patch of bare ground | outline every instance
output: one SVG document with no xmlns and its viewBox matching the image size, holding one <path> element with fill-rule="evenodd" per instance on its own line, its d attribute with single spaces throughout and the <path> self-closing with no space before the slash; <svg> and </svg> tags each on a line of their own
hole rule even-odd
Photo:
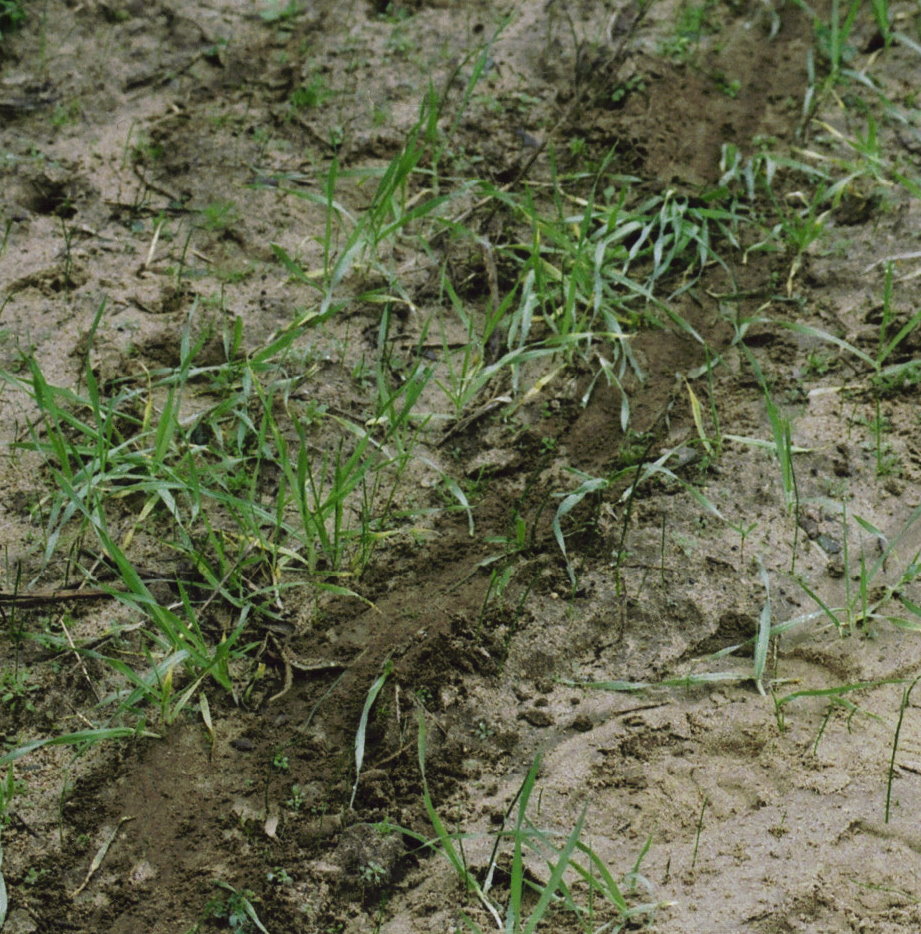
<svg viewBox="0 0 921 934">
<path fill-rule="evenodd" d="M 918 665 L 921 450 L 917 445 L 919 372 L 918 8 L 893 2 L 891 45 L 863 8 L 846 40 L 848 76 L 826 86 L 828 34 L 795 4 L 419 3 L 47 3 L 0 42 L 0 223 L 0 354 L 3 428 L 0 725 L 7 747 L 103 727 L 135 734 L 103 743 L 44 744 L 8 764 L 0 798 L 8 932 L 426 931 L 491 930 L 516 890 L 510 833 L 527 771 L 541 757 L 528 819 L 560 847 L 581 819 L 583 851 L 608 868 L 637 914 L 585 894 L 572 870 L 540 930 L 758 933 L 919 930 L 921 725 L 911 690 Z M 172 403 L 164 373 L 183 373 L 185 444 L 241 463 L 252 484 L 222 491 L 222 507 L 244 489 L 268 528 L 287 474 L 259 452 L 296 438 L 324 476 L 356 440 L 387 459 L 384 483 L 330 515 L 362 516 L 385 500 L 385 518 L 344 569 L 321 556 L 286 590 L 294 544 L 237 531 L 213 502 L 202 520 L 229 558 L 224 579 L 194 553 L 127 474 L 107 488 L 101 509 L 155 606 L 190 611 L 205 642 L 237 647 L 219 676 L 204 678 L 143 634 L 145 603 L 112 600 L 124 569 L 77 512 L 54 539 L 56 488 L 74 478 L 36 451 L 54 432 L 20 382 L 36 373 L 76 395 L 135 393 L 109 427 L 119 439 L 152 430 Z M 501 320 L 523 288 L 522 254 L 549 244 L 530 270 L 558 299 L 532 305 L 535 346 L 583 339 L 559 334 L 573 272 L 553 231 L 578 231 L 589 197 L 607 198 L 610 228 L 634 204 L 685 205 L 700 224 L 735 192 L 748 220 L 736 239 L 715 225 L 707 248 L 687 247 L 643 311 L 612 314 L 593 350 L 507 365 L 521 324 Z M 438 848 L 429 802 L 461 840 L 465 867 L 488 893 L 479 900 Z M 425 366 L 410 454 L 387 431 Z M 527 852 L 523 913 L 538 910 L 554 864 Z M 146 672 L 165 702 L 128 721 L 129 671 Z M 350 222 L 374 215 L 377 252 L 347 266 Z M 422 138 L 414 173 L 382 205 L 378 180 L 408 152 Z M 440 228 L 411 237 L 414 209 L 444 195 Z M 246 381 L 272 361 L 270 404 Z M 776 180 L 763 214 L 749 208 L 766 174 Z M 235 392 L 243 414 L 231 432 L 219 406 Z M 83 458 L 91 455 L 75 421 L 64 422 Z M 624 232 L 625 251 L 646 236 L 640 223 Z M 419 717 L 426 721 L 425 783 L 420 765 Z M 467 371 L 492 375 L 468 393 Z"/>
</svg>

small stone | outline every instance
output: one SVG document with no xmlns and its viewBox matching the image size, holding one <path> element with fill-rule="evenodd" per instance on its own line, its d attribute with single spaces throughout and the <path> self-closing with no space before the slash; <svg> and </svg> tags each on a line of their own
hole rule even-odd
<svg viewBox="0 0 921 934">
<path fill-rule="evenodd" d="M 816 537 L 817 544 L 829 555 L 836 555 L 842 551 L 842 546 L 838 541 L 824 534 L 821 534 Z"/>
</svg>

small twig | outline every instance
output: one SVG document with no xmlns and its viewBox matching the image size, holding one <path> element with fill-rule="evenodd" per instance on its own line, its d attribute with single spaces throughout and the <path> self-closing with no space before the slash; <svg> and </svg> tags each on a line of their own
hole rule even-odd
<svg viewBox="0 0 921 934">
<path fill-rule="evenodd" d="M 63 618 L 61 618 L 60 623 L 71 649 L 74 654 L 86 680 L 96 698 L 97 702 L 102 703 L 102 698 L 88 672 L 88 670 L 82 656 L 75 643 Z"/>
<path fill-rule="evenodd" d="M 286 653 L 282 647 L 274 637 L 270 635 L 269 637 L 276 647 L 284 664 L 284 681 L 282 689 L 268 699 L 268 703 L 272 703 L 284 697 L 291 689 L 293 682 L 293 672 L 291 664 Z"/>
<path fill-rule="evenodd" d="M 399 747 L 397 751 L 382 759 L 373 763 L 373 768 L 378 769 L 403 755 L 409 749 L 416 745 L 416 740 L 412 739 Z"/>
<path fill-rule="evenodd" d="M 121 591 L 96 588 L 64 588 L 52 590 L 21 592 L 12 592 L 0 591 L 0 604 L 16 606 L 34 606 L 48 603 L 63 602 L 71 600 L 85 600 L 111 598 Z"/>
<path fill-rule="evenodd" d="M 921 251 L 914 251 L 905 253 L 889 255 L 881 258 L 875 261 L 864 268 L 863 273 L 869 272 L 878 266 L 893 262 L 902 261 L 921 258 Z"/>
<path fill-rule="evenodd" d="M 165 221 L 161 219 L 157 224 L 152 237 L 148 252 L 142 267 L 145 270 L 149 268 L 153 259 L 159 239 L 161 231 L 164 225 Z"/>
<path fill-rule="evenodd" d="M 473 412 L 458 420 L 445 430 L 441 438 L 436 442 L 435 447 L 440 448 L 456 435 L 460 434 L 498 407 L 511 403 L 511 396 L 501 395 L 494 398 L 478 408 Z"/>
<path fill-rule="evenodd" d="M 284 682 L 281 690 L 268 699 L 268 703 L 272 703 L 280 699 L 290 691 L 293 683 L 293 670 L 296 669 L 306 673 L 344 669 L 349 667 L 341 662 L 325 659 L 312 659 L 305 662 L 294 657 L 288 647 L 280 643 L 276 637 L 270 633 L 268 637 L 278 652 L 284 665 Z"/>
<path fill-rule="evenodd" d="M 70 898 L 74 899 L 87 887 L 92 877 L 100 867 L 109 849 L 113 843 L 122 825 L 128 821 L 133 820 L 133 817 L 122 817 L 106 839 L 100 847 L 93 859 L 90 867 L 84 880 L 80 886 L 71 894 Z"/>
<path fill-rule="evenodd" d="M 168 198 L 171 202 L 181 204 L 184 200 L 182 197 L 146 177 L 139 163 L 133 161 L 132 166 L 134 173 L 147 189 L 154 191 Z"/>
</svg>

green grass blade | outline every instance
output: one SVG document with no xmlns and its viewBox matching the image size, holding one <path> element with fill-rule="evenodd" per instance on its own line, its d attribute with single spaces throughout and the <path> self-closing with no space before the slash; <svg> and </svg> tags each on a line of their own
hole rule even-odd
<svg viewBox="0 0 921 934">
<path fill-rule="evenodd" d="M 877 361 L 866 353 L 848 342 L 831 334 L 824 330 L 797 322 L 779 321 L 780 325 L 803 335 L 819 339 L 832 344 L 852 354 L 865 363 L 873 370 L 877 369 Z"/>
<path fill-rule="evenodd" d="M 476 879 L 468 870 L 462 854 L 455 845 L 453 837 L 448 831 L 434 806 L 430 793 L 425 772 L 426 739 L 427 735 L 424 715 L 421 708 L 418 712 L 418 733 L 417 750 L 423 789 L 423 801 L 427 814 L 442 848 L 442 852 L 454 868 L 467 891 L 473 891 L 495 921 L 500 932 L 503 926 L 498 912 L 486 896 Z"/>
<path fill-rule="evenodd" d="M 369 715 L 377 696 L 384 685 L 393 668 L 392 661 L 388 658 L 384 664 L 384 669 L 372 685 L 366 697 L 356 734 L 354 746 L 355 752 L 355 766 L 356 776 L 350 800 L 349 807 L 353 806 L 358 787 L 365 749 L 365 739 Z"/>
<path fill-rule="evenodd" d="M 8 893 L 5 878 L 2 872 L 2 860 L 3 854 L 2 847 L 0 847 L 0 929 L 2 929 L 5 923 L 8 911 Z"/>
<path fill-rule="evenodd" d="M 528 803 L 535 784 L 538 771 L 540 767 L 540 758 L 538 754 L 534 759 L 518 794 L 518 809 L 515 826 L 512 833 L 514 843 L 510 887 L 510 895 L 506 917 L 505 930 L 510 934 L 517 931 L 521 914 L 521 904 L 524 885 L 524 872 L 523 845 L 526 832 Z"/>
<path fill-rule="evenodd" d="M 610 484 L 606 478 L 586 477 L 576 490 L 563 498 L 552 520 L 552 531 L 565 560 L 571 583 L 575 586 L 575 575 L 569 559 L 561 524 L 561 520 L 579 504 L 587 496 L 593 493 L 606 488 Z"/>
<path fill-rule="evenodd" d="M 809 689 L 792 692 L 775 700 L 775 704 L 779 708 L 797 699 L 809 697 L 838 697 L 855 691 L 871 689 L 876 687 L 893 684 L 904 684 L 906 679 L 883 679 L 883 680 L 854 683 L 819 689 Z"/>
<path fill-rule="evenodd" d="M 107 728 L 89 729 L 61 735 L 49 738 L 31 741 L 17 747 L 0 757 L 0 766 L 9 764 L 44 746 L 53 746 L 70 745 L 79 746 L 109 740 L 124 739 L 134 737 L 158 739 L 160 735 L 146 730 L 141 730 L 131 727 L 109 727 Z"/>
<path fill-rule="evenodd" d="M 566 871 L 570 866 L 572 855 L 580 838 L 588 806 L 584 805 L 579 817 L 558 857 L 551 874 L 526 924 L 521 930 L 523 934 L 531 934 L 537 927 L 560 886 Z"/>
<path fill-rule="evenodd" d="M 771 633 L 771 620 L 772 616 L 770 578 L 759 556 L 758 560 L 759 574 L 765 590 L 765 602 L 760 615 L 758 631 L 754 654 L 753 675 L 757 689 L 762 696 L 766 695 L 763 682 Z"/>
</svg>

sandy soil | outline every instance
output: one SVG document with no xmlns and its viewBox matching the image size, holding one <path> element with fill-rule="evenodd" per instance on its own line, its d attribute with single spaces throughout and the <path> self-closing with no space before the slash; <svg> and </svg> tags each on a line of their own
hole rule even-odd
<svg viewBox="0 0 921 934">
<path fill-rule="evenodd" d="M 30 354 L 51 384 L 81 388 L 87 356 L 102 389 L 178 365 L 189 333 L 201 368 L 253 353 L 319 304 L 311 276 L 293 277 L 278 256 L 322 270 L 327 215 L 323 185 L 333 158 L 341 169 L 335 198 L 354 215 L 368 209 L 371 177 L 400 153 L 429 84 L 442 99 L 442 186 L 454 196 L 448 211 L 488 244 L 509 245 L 532 236 L 513 213 L 450 186 L 472 176 L 549 200 L 550 180 L 582 171 L 635 176 L 641 190 L 697 199 L 720 182 L 725 143 L 748 155 L 764 149 L 854 179 L 823 219 L 824 233 L 802 253 L 729 249 L 669 305 L 707 344 L 676 326 L 636 331 L 630 345 L 646 379 L 627 378 L 632 420 L 623 432 L 620 396 L 584 362 L 535 370 L 519 388 L 500 375 L 460 414 L 435 394 L 395 501 L 432 510 L 380 544 L 353 588 L 362 599 L 302 589 L 286 595 L 280 621 L 252 617 L 250 655 L 232 670 L 237 696 L 206 682 L 210 733 L 197 700 L 169 725 L 152 710 L 147 724 L 160 738 L 39 749 L 15 761 L 1 838 L 11 934 L 63 930 L 119 934 L 258 929 L 250 917 L 232 915 L 229 885 L 247 896 L 268 932 L 444 932 L 496 924 L 443 857 L 417 849 L 410 833 L 382 832 L 383 821 L 430 839 L 417 751 L 417 710 L 429 722 L 426 774 L 436 808 L 452 829 L 464 830 L 467 865 L 483 880 L 503 820 L 537 754 L 542 758 L 530 816 L 535 826 L 566 836 L 586 809 L 583 839 L 623 883 L 631 904 L 655 905 L 625 928 L 679 934 L 921 931 L 921 718 L 906 691 L 921 662 L 913 616 L 921 528 L 908 523 L 921 498 L 917 373 L 908 366 L 877 403 L 867 362 L 815 334 L 822 330 L 873 357 L 877 350 L 888 260 L 892 278 L 890 336 L 913 318 L 921 297 L 918 181 L 921 57 L 907 40 L 884 49 L 865 10 L 851 37 L 853 80 L 804 113 L 813 25 L 793 3 L 706 3 L 710 27 L 682 46 L 671 1 L 641 9 L 600 2 L 310 2 L 282 7 L 243 2 L 44 2 L 0 43 L 1 366 L 11 379 L 26 373 Z M 111 581 L 94 536 L 72 529 L 46 554 L 51 473 L 38 455 L 11 445 L 34 437 L 38 409 L 8 378 L 3 395 L 0 522 L 4 560 L 1 725 L 7 747 L 115 721 L 96 701 L 123 684 L 102 655 L 143 661 L 133 609 L 106 598 L 15 602 L 12 596 Z M 401 286 L 390 340 L 395 380 L 414 354 L 464 338 L 438 276 L 447 269 L 463 306 L 480 321 L 509 285 L 510 270 L 468 237 L 433 235 L 428 246 L 395 237 L 384 260 L 394 280 L 358 267 L 340 284 L 338 313 L 300 338 L 288 362 L 294 413 L 322 405 L 366 424 L 372 389 L 365 369 L 378 351 L 383 292 Z M 138 501 L 113 498 L 111 520 L 159 601 L 175 605 L 181 577 L 213 634 L 233 619 Z M 791 427 L 797 490 L 790 508 L 773 451 L 737 439 L 774 437 L 754 359 Z M 581 482 L 572 470 L 612 479 L 565 517 L 575 590 L 550 524 L 559 502 Z M 878 617 L 841 633 L 806 591 L 832 606 L 862 607 L 861 578 L 886 554 L 868 586 Z M 369 690 L 388 658 L 393 666 L 370 715 L 364 765 L 352 808 L 354 738 Z M 580 917 L 560 905 L 539 927 L 547 931 L 619 930 L 608 907 Z M 880 121 L 877 163 L 850 147 L 880 103 L 872 80 L 904 119 Z M 445 502 L 442 472 L 461 480 L 474 505 L 475 529 Z M 643 464 L 681 447 L 698 456 L 648 479 L 629 495 Z M 753 678 L 755 640 L 767 601 L 774 626 L 762 679 Z M 919 10 L 909 2 L 891 5 L 895 29 L 918 42 Z M 921 332 L 910 331 L 886 363 L 905 365 L 921 355 Z M 723 447 L 703 458 L 692 398 Z M 797 209 L 802 176 L 780 174 L 779 203 Z M 213 386 L 183 400 L 192 416 L 217 402 Z M 503 850 L 493 884 L 500 905 L 511 859 Z M 604 682 L 658 683 L 643 692 L 603 689 Z M 529 858 L 529 879 L 547 881 L 547 865 Z M 472 83 L 477 51 L 489 47 L 485 73 Z M 706 683 L 660 686 L 689 675 L 711 675 Z M 719 355 L 709 380 L 694 372 Z M 517 516 L 528 534 L 510 544 Z"/>
</svg>

